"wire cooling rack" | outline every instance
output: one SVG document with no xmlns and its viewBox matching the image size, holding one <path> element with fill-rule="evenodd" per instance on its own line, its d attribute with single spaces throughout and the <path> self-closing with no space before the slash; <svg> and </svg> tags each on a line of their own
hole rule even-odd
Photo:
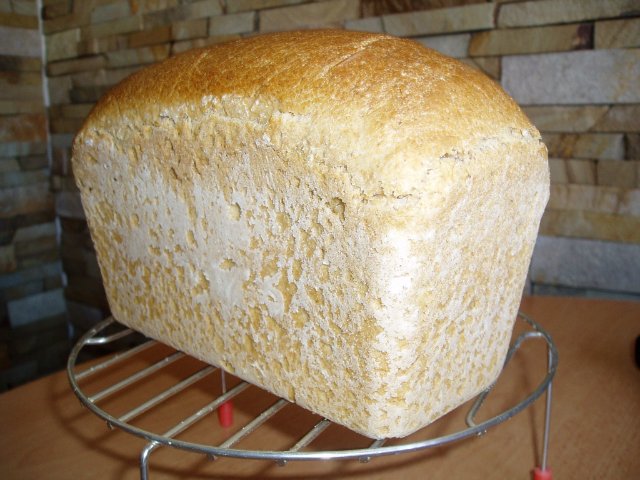
<svg viewBox="0 0 640 480">
<path fill-rule="evenodd" d="M 307 449 L 332 423 L 323 418 L 286 450 L 245 449 L 238 446 L 241 441 L 255 432 L 278 412 L 290 404 L 287 400 L 279 399 L 219 444 L 196 443 L 176 438 L 183 432 L 247 390 L 252 385 L 241 381 L 227 391 L 223 373 L 219 367 L 208 365 L 181 379 L 177 379 L 174 384 L 143 402 L 116 416 L 100 406 L 105 400 L 119 394 L 126 395 L 130 388 L 150 379 L 164 368 L 187 355 L 176 351 L 88 396 L 80 385 L 89 379 L 141 354 L 159 342 L 150 340 L 118 353 L 85 369 L 76 365 L 81 350 L 93 346 L 110 344 L 135 333 L 126 327 L 112 334 L 102 333 L 120 325 L 111 317 L 98 324 L 79 340 L 70 353 L 67 365 L 68 377 L 73 390 L 83 404 L 98 416 L 105 420 L 110 428 L 116 427 L 149 441 L 140 453 L 140 479 L 148 480 L 150 454 L 161 445 L 203 454 L 213 459 L 217 457 L 232 457 L 244 459 L 270 460 L 284 466 L 289 461 L 336 460 L 355 459 L 365 463 L 375 457 L 420 451 L 449 444 L 470 437 L 484 434 L 487 430 L 518 414 L 546 392 L 546 403 L 541 464 L 535 473 L 547 472 L 547 462 L 553 378 L 558 365 L 558 353 L 551 337 L 540 325 L 520 312 L 517 318 L 526 325 L 527 330 L 515 337 L 508 351 L 505 362 L 505 367 L 524 342 L 539 338 L 546 343 L 547 363 L 546 374 L 537 386 L 520 402 L 483 421 L 476 422 L 477 414 L 494 387 L 495 383 L 475 398 L 460 429 L 452 433 L 417 441 L 399 442 L 395 438 L 392 445 L 385 445 L 386 440 L 370 440 L 365 448 L 347 448 L 331 450 L 315 450 Z M 206 377 L 214 375 L 218 370 L 223 383 L 220 396 L 212 393 L 209 403 L 184 417 L 172 427 L 160 433 L 146 430 L 134 425 L 131 421 L 144 414 L 153 414 L 153 410 Z M 551 478 L 550 474 L 538 478 Z"/>
</svg>

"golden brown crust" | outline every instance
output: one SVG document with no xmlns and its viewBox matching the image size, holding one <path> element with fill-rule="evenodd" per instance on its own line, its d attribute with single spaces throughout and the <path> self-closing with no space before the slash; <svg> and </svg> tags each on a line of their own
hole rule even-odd
<svg viewBox="0 0 640 480">
<path fill-rule="evenodd" d="M 319 30 L 267 34 L 186 52 L 136 73 L 111 90 L 98 104 L 85 124 L 85 128 L 105 126 L 127 112 L 158 114 L 155 109 L 183 103 L 199 104 L 204 97 L 232 95 L 255 100 L 264 99 L 277 104 L 278 111 L 323 118 L 329 116 L 345 124 L 359 117 L 370 143 L 378 140 L 387 153 L 398 149 L 416 147 L 420 156 L 439 157 L 473 140 L 526 132 L 528 137 L 540 138 L 538 133 L 512 99 L 493 81 L 474 69 L 411 41 L 386 35 L 336 30 Z M 379 170 L 380 164 L 372 162 L 370 169 Z M 382 161 L 389 155 L 381 154 Z"/>
</svg>

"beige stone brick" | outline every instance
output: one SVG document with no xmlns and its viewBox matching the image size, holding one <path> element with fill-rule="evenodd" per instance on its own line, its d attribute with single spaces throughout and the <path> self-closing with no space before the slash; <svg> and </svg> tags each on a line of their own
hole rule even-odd
<svg viewBox="0 0 640 480">
<path fill-rule="evenodd" d="M 640 218 L 604 213 L 579 210 L 557 210 L 548 208 L 543 216 L 539 231 L 541 235 L 560 237 L 569 237 L 631 243 L 640 243 Z"/>
<path fill-rule="evenodd" d="M 549 151 L 549 156 L 553 157 L 566 158 L 607 159 L 623 159 L 625 152 L 623 135 L 619 134 L 590 133 L 580 134 L 567 134 L 543 133 L 543 140 Z"/>
<path fill-rule="evenodd" d="M 68 218 L 83 219 L 85 218 L 84 212 L 81 201 L 79 192 L 60 192 L 56 194 L 55 206 L 56 204 L 56 213 L 62 217 Z"/>
<path fill-rule="evenodd" d="M 640 217 L 640 190 L 632 188 L 622 188 L 605 186 L 562 184 L 552 184 L 550 190 L 550 199 L 546 208 L 560 210 L 582 210 L 592 212 Z"/>
<path fill-rule="evenodd" d="M 0 115 L 10 115 L 30 113 L 37 113 L 42 111 L 44 107 L 41 101 L 15 100 L 0 100 Z"/>
<path fill-rule="evenodd" d="M 172 37 L 172 33 L 171 26 L 161 26 L 163 27 L 154 28 L 150 30 L 146 30 L 139 32 L 133 33 L 129 35 L 129 48 L 135 48 L 145 46 L 160 44 L 171 41 Z"/>
<path fill-rule="evenodd" d="M 504 56 L 502 60 L 502 86 L 522 105 L 577 104 L 640 103 L 640 67 L 640 49 L 614 49 L 612 50 L 589 50 L 531 55 Z"/>
<path fill-rule="evenodd" d="M 21 169 L 17 159 L 13 158 L 0 158 L 0 173 L 13 172 L 18 171 Z"/>
<path fill-rule="evenodd" d="M 129 48 L 128 36 L 124 34 L 122 35 L 116 35 L 89 39 L 79 42 L 77 46 L 78 56 L 92 55 Z"/>
<path fill-rule="evenodd" d="M 167 26 L 179 21 L 194 19 L 204 18 L 216 15 L 221 15 L 223 12 L 219 0 L 203 0 L 181 5 L 168 9 L 155 11 L 144 15 L 144 21 L 145 29 L 153 29 L 158 27 Z"/>
<path fill-rule="evenodd" d="M 277 7 L 294 5 L 308 2 L 306 0 L 233 0 L 227 2 L 227 13 L 235 13 L 244 11 L 255 10 Z"/>
<path fill-rule="evenodd" d="M 136 12 L 132 12 L 131 5 L 133 3 L 128 0 L 120 0 L 118 1 L 95 6 L 91 12 L 90 17 L 91 24 L 95 24 L 120 19 L 130 16 Z"/>
<path fill-rule="evenodd" d="M 499 82 L 501 74 L 501 57 L 475 57 L 471 58 L 469 57 L 467 58 L 460 59 L 462 62 L 479 70 L 488 76 L 495 80 Z"/>
<path fill-rule="evenodd" d="M 209 17 L 209 25 L 208 34 L 212 36 L 215 35 L 229 35 L 253 32 L 254 30 L 256 18 L 256 13 L 252 11 L 249 12 L 215 16 Z"/>
<path fill-rule="evenodd" d="M 632 189 L 637 188 L 639 183 L 638 174 L 640 170 L 640 161 L 627 160 L 629 161 L 599 161 L 597 165 L 597 179 L 599 185 L 619 187 Z"/>
<path fill-rule="evenodd" d="M 30 185 L 47 182 L 49 179 L 48 171 L 44 168 L 39 170 L 29 171 L 21 171 L 5 172 L 0 174 L 0 188 L 8 188 L 25 186 Z"/>
<path fill-rule="evenodd" d="M 75 12 L 68 15 L 60 16 L 43 22 L 43 30 L 46 35 L 78 27 L 82 27 L 89 24 L 89 19 L 87 14 L 75 13 Z"/>
<path fill-rule="evenodd" d="M 40 72 L 42 63 L 40 58 L 34 58 L 14 56 L 0 55 L 0 71 L 35 72 Z"/>
<path fill-rule="evenodd" d="M 140 31 L 143 29 L 143 17 L 139 15 L 135 15 L 127 17 L 90 25 L 82 28 L 82 40 L 88 40 L 103 37 Z"/>
<path fill-rule="evenodd" d="M 513 27 L 578 22 L 595 19 L 619 17 L 637 10 L 637 0 L 538 0 L 505 4 L 500 6 L 498 17 L 498 27 Z"/>
<path fill-rule="evenodd" d="M 634 134 L 626 134 L 624 138 L 626 151 L 625 158 L 630 159 L 640 159 L 640 134 L 632 133 Z"/>
<path fill-rule="evenodd" d="M 593 131 L 610 132 L 640 132 L 640 105 L 612 105 L 593 127 Z"/>
<path fill-rule="evenodd" d="M 0 90 L 0 100 L 11 100 L 42 101 L 42 87 L 39 85 L 4 85 Z"/>
<path fill-rule="evenodd" d="M 263 10 L 259 11 L 259 28 L 261 32 L 277 31 L 340 24 L 359 17 L 359 4 L 358 0 L 329 0 L 323 2 L 306 4 Z"/>
<path fill-rule="evenodd" d="M 49 182 L 12 188 L 0 189 L 0 219 L 13 217 L 19 215 L 52 210 L 53 206 L 53 197 L 50 191 Z"/>
<path fill-rule="evenodd" d="M 0 117 L 0 141 L 11 141 L 36 142 L 45 140 L 46 136 L 46 119 L 44 112 L 37 114 L 25 114 L 13 116 Z"/>
<path fill-rule="evenodd" d="M 17 262 L 15 254 L 15 249 L 13 244 L 8 244 L 10 245 L 0 246 L 0 274 L 4 274 L 8 273 L 13 272 L 17 269 Z"/>
<path fill-rule="evenodd" d="M 14 28 L 0 25 L 0 37 L 2 40 L 0 43 L 0 55 L 24 57 L 40 57 L 40 37 L 37 29 Z"/>
<path fill-rule="evenodd" d="M 114 85 L 141 68 L 143 66 L 137 65 L 133 67 L 126 67 L 114 69 L 105 69 L 97 71 L 92 71 L 82 72 L 72 75 L 72 82 L 74 87 L 108 87 Z M 104 89 L 97 89 L 100 90 L 104 91 Z"/>
<path fill-rule="evenodd" d="M 181 0 L 137 0 L 137 6 L 138 12 L 143 13 L 169 9 L 173 8 L 179 5 Z"/>
<path fill-rule="evenodd" d="M 574 184 L 595 185 L 597 176 L 596 171 L 596 161 L 585 159 L 572 159 L 550 158 L 549 163 L 552 183 L 567 183 Z"/>
<path fill-rule="evenodd" d="M 62 2 L 49 5 L 43 5 L 43 20 L 49 20 L 57 18 L 71 14 L 71 2 Z"/>
<path fill-rule="evenodd" d="M 53 105 L 65 104 L 70 103 L 70 99 L 69 95 L 72 88 L 71 75 L 66 75 L 62 76 L 49 78 L 47 82 L 48 91 L 50 104 Z"/>
<path fill-rule="evenodd" d="M 49 62 L 64 59 L 75 57 L 78 55 L 78 43 L 81 39 L 81 33 L 79 27 L 65 31 L 51 34 L 45 37 L 46 53 L 46 57 Z"/>
<path fill-rule="evenodd" d="M 635 18 L 606 21 L 600 21 L 595 23 L 595 48 L 600 49 L 640 47 L 640 18 Z"/>
<path fill-rule="evenodd" d="M 172 40 L 187 40 L 197 38 L 206 37 L 208 32 L 208 21 L 205 17 L 201 19 L 190 20 L 177 22 L 171 25 Z"/>
<path fill-rule="evenodd" d="M 382 18 L 378 16 L 379 17 L 371 17 L 365 18 L 346 21 L 344 26 L 346 30 L 361 31 L 377 33 L 384 33 L 384 29 L 382 23 Z"/>
<path fill-rule="evenodd" d="M 6 72 L 0 71 L 0 88 L 6 86 L 19 85 L 23 85 L 42 86 L 42 77 L 40 72 Z"/>
<path fill-rule="evenodd" d="M 13 13 L 22 15 L 37 16 L 38 14 L 38 5 L 36 0 L 11 0 L 11 5 Z"/>
<path fill-rule="evenodd" d="M 71 104 L 61 105 L 54 107 L 55 109 L 52 113 L 52 115 L 64 117 L 69 118 L 77 118 L 84 119 L 90 112 L 94 105 L 90 103 L 85 104 Z"/>
<path fill-rule="evenodd" d="M 578 133 L 587 132 L 593 129 L 597 125 L 608 112 L 608 107 L 604 106 L 525 106 L 523 109 L 525 113 L 538 129 L 545 132 L 557 132 Z"/>
<path fill-rule="evenodd" d="M 83 119 L 73 118 L 51 118 L 49 124 L 50 132 L 54 134 L 66 134 L 64 133 L 74 134 L 78 132 L 83 123 Z"/>
<path fill-rule="evenodd" d="M 8 27 L 18 28 L 23 29 L 29 29 L 38 30 L 38 21 L 37 16 L 31 15 L 24 15 L 13 13 L 6 13 L 0 12 L 0 25 Z"/>
<path fill-rule="evenodd" d="M 467 55 L 471 34 L 464 34 L 440 35 L 416 38 L 415 40 L 425 46 L 448 56 L 455 58 L 465 58 Z"/>
<path fill-rule="evenodd" d="M 489 29 L 494 27 L 494 12 L 495 6 L 490 3 L 485 4 L 474 4 L 465 6 L 388 15 L 382 16 L 385 32 L 398 36 L 412 36 L 427 35 Z"/>
<path fill-rule="evenodd" d="M 53 77 L 73 73 L 85 71 L 94 71 L 106 67 L 106 60 L 104 56 L 100 55 L 95 56 L 79 58 L 70 60 L 62 60 L 57 62 L 49 63 L 47 66 L 47 74 Z"/>
<path fill-rule="evenodd" d="M 518 54 L 539 53 L 580 49 L 589 47 L 592 43 L 592 26 L 588 24 L 574 24 L 570 25 L 511 29 L 502 29 L 476 33 L 472 37 L 469 48 L 469 55 L 474 56 L 509 55 Z"/>
<path fill-rule="evenodd" d="M 107 68 L 118 68 L 139 65 L 154 63 L 161 60 L 168 58 L 170 50 L 170 46 L 166 44 L 139 48 L 115 51 L 106 53 L 107 63 Z"/>
</svg>

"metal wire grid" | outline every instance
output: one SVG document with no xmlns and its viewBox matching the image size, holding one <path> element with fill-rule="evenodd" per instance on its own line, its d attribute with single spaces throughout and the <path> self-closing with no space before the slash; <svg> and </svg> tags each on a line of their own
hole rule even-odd
<svg viewBox="0 0 640 480">
<path fill-rule="evenodd" d="M 528 316 L 519 313 L 517 317 L 531 328 L 516 338 L 507 352 L 505 367 L 524 342 L 533 339 L 543 339 L 547 347 L 547 373 L 535 389 L 519 403 L 484 421 L 476 423 L 475 418 L 482 405 L 494 387 L 495 383 L 476 397 L 466 417 L 466 427 L 446 435 L 413 442 L 385 446 L 386 439 L 372 441 L 367 448 L 314 451 L 304 451 L 332 423 L 326 419 L 320 420 L 289 449 L 280 451 L 268 450 L 250 450 L 234 447 L 244 438 L 252 433 L 288 404 L 287 400 L 279 399 L 273 404 L 219 445 L 210 445 L 183 441 L 175 437 L 248 388 L 250 383 L 241 382 L 216 398 L 163 433 L 150 432 L 132 425 L 129 421 L 150 410 L 202 379 L 220 369 L 214 366 L 207 366 L 118 417 L 112 415 L 99 407 L 98 402 L 152 375 L 164 367 L 185 356 L 183 352 L 175 352 L 90 396 L 86 395 L 78 385 L 81 381 L 136 355 L 156 344 L 155 340 L 150 340 L 135 347 L 116 354 L 108 359 L 76 373 L 76 363 L 80 352 L 85 346 L 108 344 L 134 333 L 128 328 L 111 335 L 99 336 L 100 332 L 117 323 L 112 317 L 98 324 L 80 339 L 70 353 L 67 365 L 68 377 L 73 391 L 87 408 L 106 421 L 110 428 L 117 427 L 131 434 L 144 438 L 149 442 L 140 453 L 140 479 L 147 480 L 149 473 L 149 455 L 161 445 L 206 454 L 209 458 L 230 457 L 245 459 L 272 460 L 283 466 L 289 461 L 314 460 L 337 460 L 356 459 L 365 463 L 374 457 L 413 452 L 446 445 L 470 437 L 484 434 L 488 429 L 505 421 L 525 409 L 546 391 L 546 403 L 541 464 L 542 471 L 547 469 L 548 445 L 552 391 L 552 380 L 557 369 L 558 355 L 556 347 L 548 333 Z"/>
</svg>

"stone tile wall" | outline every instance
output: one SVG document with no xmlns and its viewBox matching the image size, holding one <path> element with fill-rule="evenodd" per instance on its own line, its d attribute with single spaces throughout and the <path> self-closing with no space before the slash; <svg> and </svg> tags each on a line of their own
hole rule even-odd
<svg viewBox="0 0 640 480">
<path fill-rule="evenodd" d="M 33 377 L 63 367 L 69 343 L 68 339 L 60 257 L 57 236 L 54 199 L 50 186 L 50 174 L 47 153 L 47 115 L 43 93 L 42 55 L 37 4 L 35 0 L 2 0 L 0 4 L 0 390 L 16 385 Z"/>
<path fill-rule="evenodd" d="M 143 0 L 40 0 L 40 33 L 35 0 L 0 0 L 0 82 L 0 192 L 1 210 L 0 277 L 4 322 L 20 303 L 9 309 L 7 302 L 31 297 L 45 299 L 64 293 L 71 320 L 80 330 L 109 312 L 69 161 L 71 140 L 96 100 L 111 86 L 139 68 L 185 50 L 263 32 L 302 28 L 328 27 L 391 33 L 412 39 L 462 60 L 498 81 L 514 96 L 543 134 L 551 156 L 552 196 L 543 221 L 531 273 L 533 291 L 586 292 L 640 297 L 637 276 L 620 268 L 635 269 L 640 253 L 640 9 L 637 0 Z M 46 47 L 45 73 L 48 86 L 48 123 L 44 122 L 38 37 Z M 56 224 L 61 255 L 54 256 Z M 68 282 L 63 289 L 59 278 L 61 267 Z M 47 151 L 52 162 L 47 170 Z"/>
</svg>

